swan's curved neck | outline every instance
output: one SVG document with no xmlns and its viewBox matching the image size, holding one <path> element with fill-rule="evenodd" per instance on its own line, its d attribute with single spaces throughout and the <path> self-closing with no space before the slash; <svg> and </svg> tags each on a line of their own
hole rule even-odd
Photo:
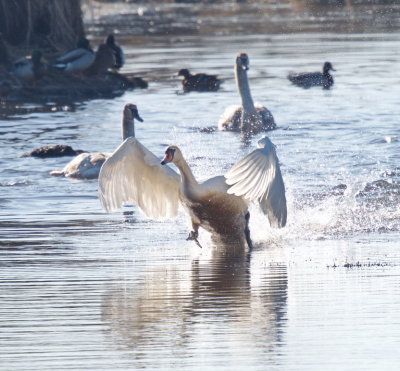
<svg viewBox="0 0 400 371">
<path fill-rule="evenodd" d="M 251 130 L 251 123 L 255 120 L 257 116 L 257 112 L 254 106 L 254 103 L 251 94 L 247 75 L 247 71 L 240 67 L 241 66 L 236 66 L 235 71 L 237 85 L 239 93 L 241 98 L 243 110 L 242 109 L 241 126 L 241 131 L 247 131 Z"/>
<path fill-rule="evenodd" d="M 182 158 L 180 160 L 175 162 L 175 164 L 178 168 L 180 172 L 182 179 L 182 191 L 185 196 L 186 197 L 190 199 L 194 199 L 197 197 L 198 193 L 198 187 L 199 185 L 194 176 L 189 166 L 186 161 Z"/>
<path fill-rule="evenodd" d="M 123 117 L 122 124 L 122 135 L 123 141 L 129 137 L 135 137 L 135 130 L 134 123 L 134 119 L 129 119 L 125 117 Z"/>
<path fill-rule="evenodd" d="M 241 66 L 236 66 L 235 72 L 237 85 L 238 89 L 242 102 L 243 109 L 249 111 L 255 111 L 254 104 L 251 94 L 247 75 L 247 71 L 240 67 Z"/>
</svg>

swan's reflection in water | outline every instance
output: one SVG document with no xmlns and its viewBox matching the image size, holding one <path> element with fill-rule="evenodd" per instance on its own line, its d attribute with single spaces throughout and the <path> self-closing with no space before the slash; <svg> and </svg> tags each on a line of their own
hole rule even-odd
<svg viewBox="0 0 400 371">
<path fill-rule="evenodd" d="M 240 362 L 263 361 L 265 356 L 278 349 L 282 341 L 282 330 L 285 326 L 287 294 L 287 267 L 282 264 L 271 264 L 265 258 L 265 250 L 253 250 L 250 254 L 244 245 L 220 245 L 211 252 L 211 256 L 204 258 L 202 254 L 185 267 L 169 262 L 153 271 L 145 273 L 141 279 L 132 281 L 125 279 L 107 289 L 103 304 L 102 320 L 110 326 L 107 334 L 120 350 L 127 350 L 135 360 L 153 359 L 159 357 L 169 357 L 179 352 L 181 360 L 194 363 L 198 356 L 209 358 L 229 356 L 232 363 L 232 354 L 240 358 Z"/>
</svg>

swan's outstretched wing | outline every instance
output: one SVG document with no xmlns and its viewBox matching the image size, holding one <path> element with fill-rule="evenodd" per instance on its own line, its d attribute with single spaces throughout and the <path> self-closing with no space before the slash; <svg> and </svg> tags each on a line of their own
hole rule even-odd
<svg viewBox="0 0 400 371">
<path fill-rule="evenodd" d="M 160 160 L 137 140 L 133 136 L 125 140 L 106 161 L 102 166 L 99 177 L 99 197 L 102 205 L 107 212 L 112 211 L 123 206 L 124 203 L 130 203 L 139 206 L 145 215 L 153 219 L 161 219 L 175 217 L 178 212 L 180 177 L 175 171 L 168 167 L 160 165 Z"/>
<path fill-rule="evenodd" d="M 259 148 L 252 152 L 234 165 L 225 176 L 227 184 L 232 186 L 228 189 L 228 193 L 243 197 L 251 201 L 258 201 L 263 212 L 268 216 L 271 226 L 277 227 L 281 227 L 285 226 L 287 217 L 287 210 L 285 192 L 285 188 L 280 169 L 279 162 L 273 144 L 266 136 L 258 142 Z"/>
</svg>

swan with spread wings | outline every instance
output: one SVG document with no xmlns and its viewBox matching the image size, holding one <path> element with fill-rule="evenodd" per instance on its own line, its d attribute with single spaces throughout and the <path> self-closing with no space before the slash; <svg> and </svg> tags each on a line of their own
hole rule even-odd
<svg viewBox="0 0 400 371">
<path fill-rule="evenodd" d="M 180 149 L 176 146 L 168 146 L 162 162 L 135 138 L 131 137 L 125 140 L 102 166 L 99 177 L 99 198 L 104 209 L 109 212 L 117 209 L 128 203 L 139 206 L 146 216 L 155 219 L 166 219 L 176 217 L 180 203 L 185 208 L 191 219 L 193 229 L 188 238 L 197 242 L 199 226 L 214 234 L 236 238 L 244 238 L 251 249 L 252 246 L 249 228 L 249 203 L 257 202 L 273 227 L 282 227 L 286 225 L 287 213 L 285 189 L 275 148 L 267 136 L 258 141 L 258 148 L 253 151 L 238 162 L 224 175 L 214 177 L 199 183 L 194 176 Z M 174 163 L 179 170 L 180 175 L 165 164 Z"/>
</svg>

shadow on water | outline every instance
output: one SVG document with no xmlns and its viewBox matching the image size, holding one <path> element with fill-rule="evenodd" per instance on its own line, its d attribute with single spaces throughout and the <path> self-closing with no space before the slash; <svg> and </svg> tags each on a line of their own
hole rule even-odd
<svg viewBox="0 0 400 371">
<path fill-rule="evenodd" d="M 253 343 L 258 352 L 272 352 L 282 341 L 281 337 L 286 319 L 288 280 L 287 266 L 281 265 L 263 267 L 260 273 L 250 260 L 248 249 L 239 244 L 235 246 L 229 245 L 220 245 L 211 251 L 211 257 L 205 261 L 201 256 L 193 259 L 187 269 L 174 269 L 162 267 L 146 273 L 140 281 L 140 285 L 134 284 L 126 277 L 121 281 L 109 285 L 105 292 L 102 305 L 102 319 L 108 326 L 107 334 L 119 350 L 128 351 L 135 360 L 146 359 L 145 353 L 154 348 L 163 352 L 171 349 L 171 344 L 179 351 L 181 363 L 190 363 L 190 356 L 185 358 L 185 353 L 201 342 L 203 350 L 228 351 L 242 351 L 242 341 Z M 216 320 L 219 325 L 214 328 Z"/>
</svg>

